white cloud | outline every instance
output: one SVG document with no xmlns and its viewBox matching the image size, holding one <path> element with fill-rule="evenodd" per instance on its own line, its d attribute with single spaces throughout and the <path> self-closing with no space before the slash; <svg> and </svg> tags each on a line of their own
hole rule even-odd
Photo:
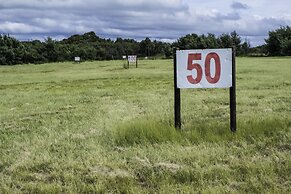
<svg viewBox="0 0 291 194">
<path fill-rule="evenodd" d="M 1 31 L 3 31 L 9 33 L 13 33 L 17 32 L 22 33 L 27 33 L 36 32 L 40 33 L 44 32 L 41 28 L 32 26 L 28 24 L 21 23 L 15 22 L 7 22 L 9 21 L 1 23 L 0 22 L 0 27 Z"/>
<path fill-rule="evenodd" d="M 240 2 L 234 1 L 231 5 L 232 8 L 235 9 L 240 10 L 241 9 L 242 10 L 247 9 L 250 7 L 246 4 L 244 4 Z"/>
<path fill-rule="evenodd" d="M 291 2 L 288 0 L 279 0 L 275 2 L 270 0 L 240 0 L 236 1 L 230 0 L 221 1 L 189 0 L 83 0 L 5 0 L 0 0 L 0 33 L 8 33 L 24 39 L 30 39 L 38 36 L 41 38 L 48 36 L 57 37 L 65 37 L 77 33 L 82 33 L 90 31 L 95 31 L 97 35 L 108 38 L 120 37 L 141 39 L 146 37 L 157 38 L 165 40 L 172 40 L 189 33 L 213 33 L 217 35 L 235 30 L 243 37 L 248 37 L 252 41 L 263 43 L 264 39 L 258 37 L 265 37 L 269 31 L 284 25 L 291 25 L 291 16 L 289 10 L 291 10 Z"/>
</svg>

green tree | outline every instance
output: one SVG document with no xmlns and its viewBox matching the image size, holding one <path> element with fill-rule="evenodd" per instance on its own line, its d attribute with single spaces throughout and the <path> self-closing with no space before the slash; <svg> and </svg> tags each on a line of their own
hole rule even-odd
<svg viewBox="0 0 291 194">
<path fill-rule="evenodd" d="M 231 37 L 229 34 L 224 34 L 226 33 L 222 34 L 219 38 L 219 47 L 224 48 L 231 48 L 233 45 Z"/>
<path fill-rule="evenodd" d="M 25 48 L 21 42 L 7 35 L 0 35 L 0 65 L 8 65 L 21 64 L 23 63 L 23 59 L 22 59 L 24 54 Z"/>
<path fill-rule="evenodd" d="M 282 56 L 291 55 L 291 28 L 288 26 L 285 27 L 280 27 L 280 28 L 273 31 L 269 31 L 269 37 L 265 40 L 266 44 L 266 48 L 269 56 L 277 56 L 281 55 Z"/>
<path fill-rule="evenodd" d="M 241 45 L 241 39 L 239 35 L 238 35 L 236 31 L 234 31 L 230 33 L 231 40 L 232 44 L 232 47 L 235 47 L 238 53 L 239 51 L 240 53 Z"/>
<path fill-rule="evenodd" d="M 45 55 L 46 61 L 51 62 L 56 62 L 58 57 L 57 55 L 56 48 L 56 42 L 50 37 L 48 37 L 45 41 Z"/>
<path fill-rule="evenodd" d="M 154 45 L 153 44 L 151 40 L 147 37 L 146 36 L 145 40 L 142 40 L 139 44 L 139 54 L 143 56 L 152 56 L 153 54 Z"/>
<path fill-rule="evenodd" d="M 243 56 L 247 56 L 249 54 L 250 50 L 250 43 L 247 41 L 245 41 L 242 45 L 241 43 L 240 52 L 239 54 Z"/>
</svg>

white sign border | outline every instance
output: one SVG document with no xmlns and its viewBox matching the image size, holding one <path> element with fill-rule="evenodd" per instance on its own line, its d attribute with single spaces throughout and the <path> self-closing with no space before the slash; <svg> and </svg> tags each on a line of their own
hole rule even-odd
<svg viewBox="0 0 291 194">
<path fill-rule="evenodd" d="M 223 49 L 205 49 L 183 50 L 176 50 L 176 55 L 177 69 L 176 73 L 177 79 L 177 87 L 182 89 L 183 88 L 230 88 L 232 85 L 232 49 L 230 48 L 225 48 Z M 219 55 L 221 64 L 221 73 L 220 80 L 216 84 L 212 84 L 210 83 L 206 80 L 205 71 L 205 64 L 204 66 L 206 55 L 212 52 L 216 53 Z M 187 79 L 187 75 L 191 75 L 193 72 L 189 70 L 187 70 L 188 60 L 188 55 L 190 54 L 194 54 L 197 53 L 201 53 L 201 60 L 194 62 L 200 64 L 203 74 L 201 81 L 199 84 L 194 84 L 190 83 Z M 213 68 L 211 64 L 212 70 Z"/>
</svg>

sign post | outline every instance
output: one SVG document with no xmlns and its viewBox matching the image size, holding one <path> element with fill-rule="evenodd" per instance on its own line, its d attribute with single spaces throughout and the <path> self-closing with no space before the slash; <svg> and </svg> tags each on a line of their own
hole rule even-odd
<svg viewBox="0 0 291 194">
<path fill-rule="evenodd" d="M 230 88 L 230 122 L 230 128 L 232 132 L 236 132 L 236 64 L 235 59 L 236 53 L 235 55 L 235 50 L 233 47 L 232 52 L 232 86 Z"/>
<path fill-rule="evenodd" d="M 181 103 L 180 96 L 180 88 L 177 87 L 177 58 L 176 53 L 177 49 L 175 47 L 173 51 L 174 67 L 174 112 L 175 128 L 180 129 L 181 129 L 181 108 L 180 101 Z"/>
<path fill-rule="evenodd" d="M 128 69 L 129 67 L 130 62 L 131 63 L 135 63 L 136 65 L 136 69 L 138 66 L 137 56 L 135 55 L 129 55 L 127 59 L 129 60 L 127 60 L 128 62 Z"/>
<path fill-rule="evenodd" d="M 180 50 L 174 49 L 174 89 L 175 97 L 174 95 L 175 117 L 175 128 L 181 128 L 180 99 L 180 88 L 229 88 L 230 92 L 230 128 L 232 132 L 236 132 L 236 100 L 235 67 L 235 53 L 234 49 L 209 49 L 187 50 Z"/>
<path fill-rule="evenodd" d="M 81 59 L 80 57 L 75 57 L 74 60 L 76 63 L 80 63 Z"/>
</svg>

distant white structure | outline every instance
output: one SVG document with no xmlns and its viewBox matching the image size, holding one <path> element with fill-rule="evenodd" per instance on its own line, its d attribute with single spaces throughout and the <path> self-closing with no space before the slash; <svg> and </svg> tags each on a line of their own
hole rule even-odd
<svg viewBox="0 0 291 194">
<path fill-rule="evenodd" d="M 127 69 L 129 68 L 130 63 L 135 63 L 136 69 L 138 66 L 138 60 L 137 55 L 127 55 L 129 56 L 123 56 L 123 59 L 125 57 L 126 60 L 127 58 L 127 64 L 124 64 L 124 68 Z"/>
<path fill-rule="evenodd" d="M 126 56 L 121 57 L 124 59 L 126 59 Z"/>
<path fill-rule="evenodd" d="M 79 57 L 75 57 L 74 60 L 75 62 L 79 63 L 81 60 L 81 58 Z"/>
<path fill-rule="evenodd" d="M 135 55 L 129 55 L 128 58 L 128 62 L 133 63 L 135 63 L 137 60 L 137 56 Z"/>
</svg>

